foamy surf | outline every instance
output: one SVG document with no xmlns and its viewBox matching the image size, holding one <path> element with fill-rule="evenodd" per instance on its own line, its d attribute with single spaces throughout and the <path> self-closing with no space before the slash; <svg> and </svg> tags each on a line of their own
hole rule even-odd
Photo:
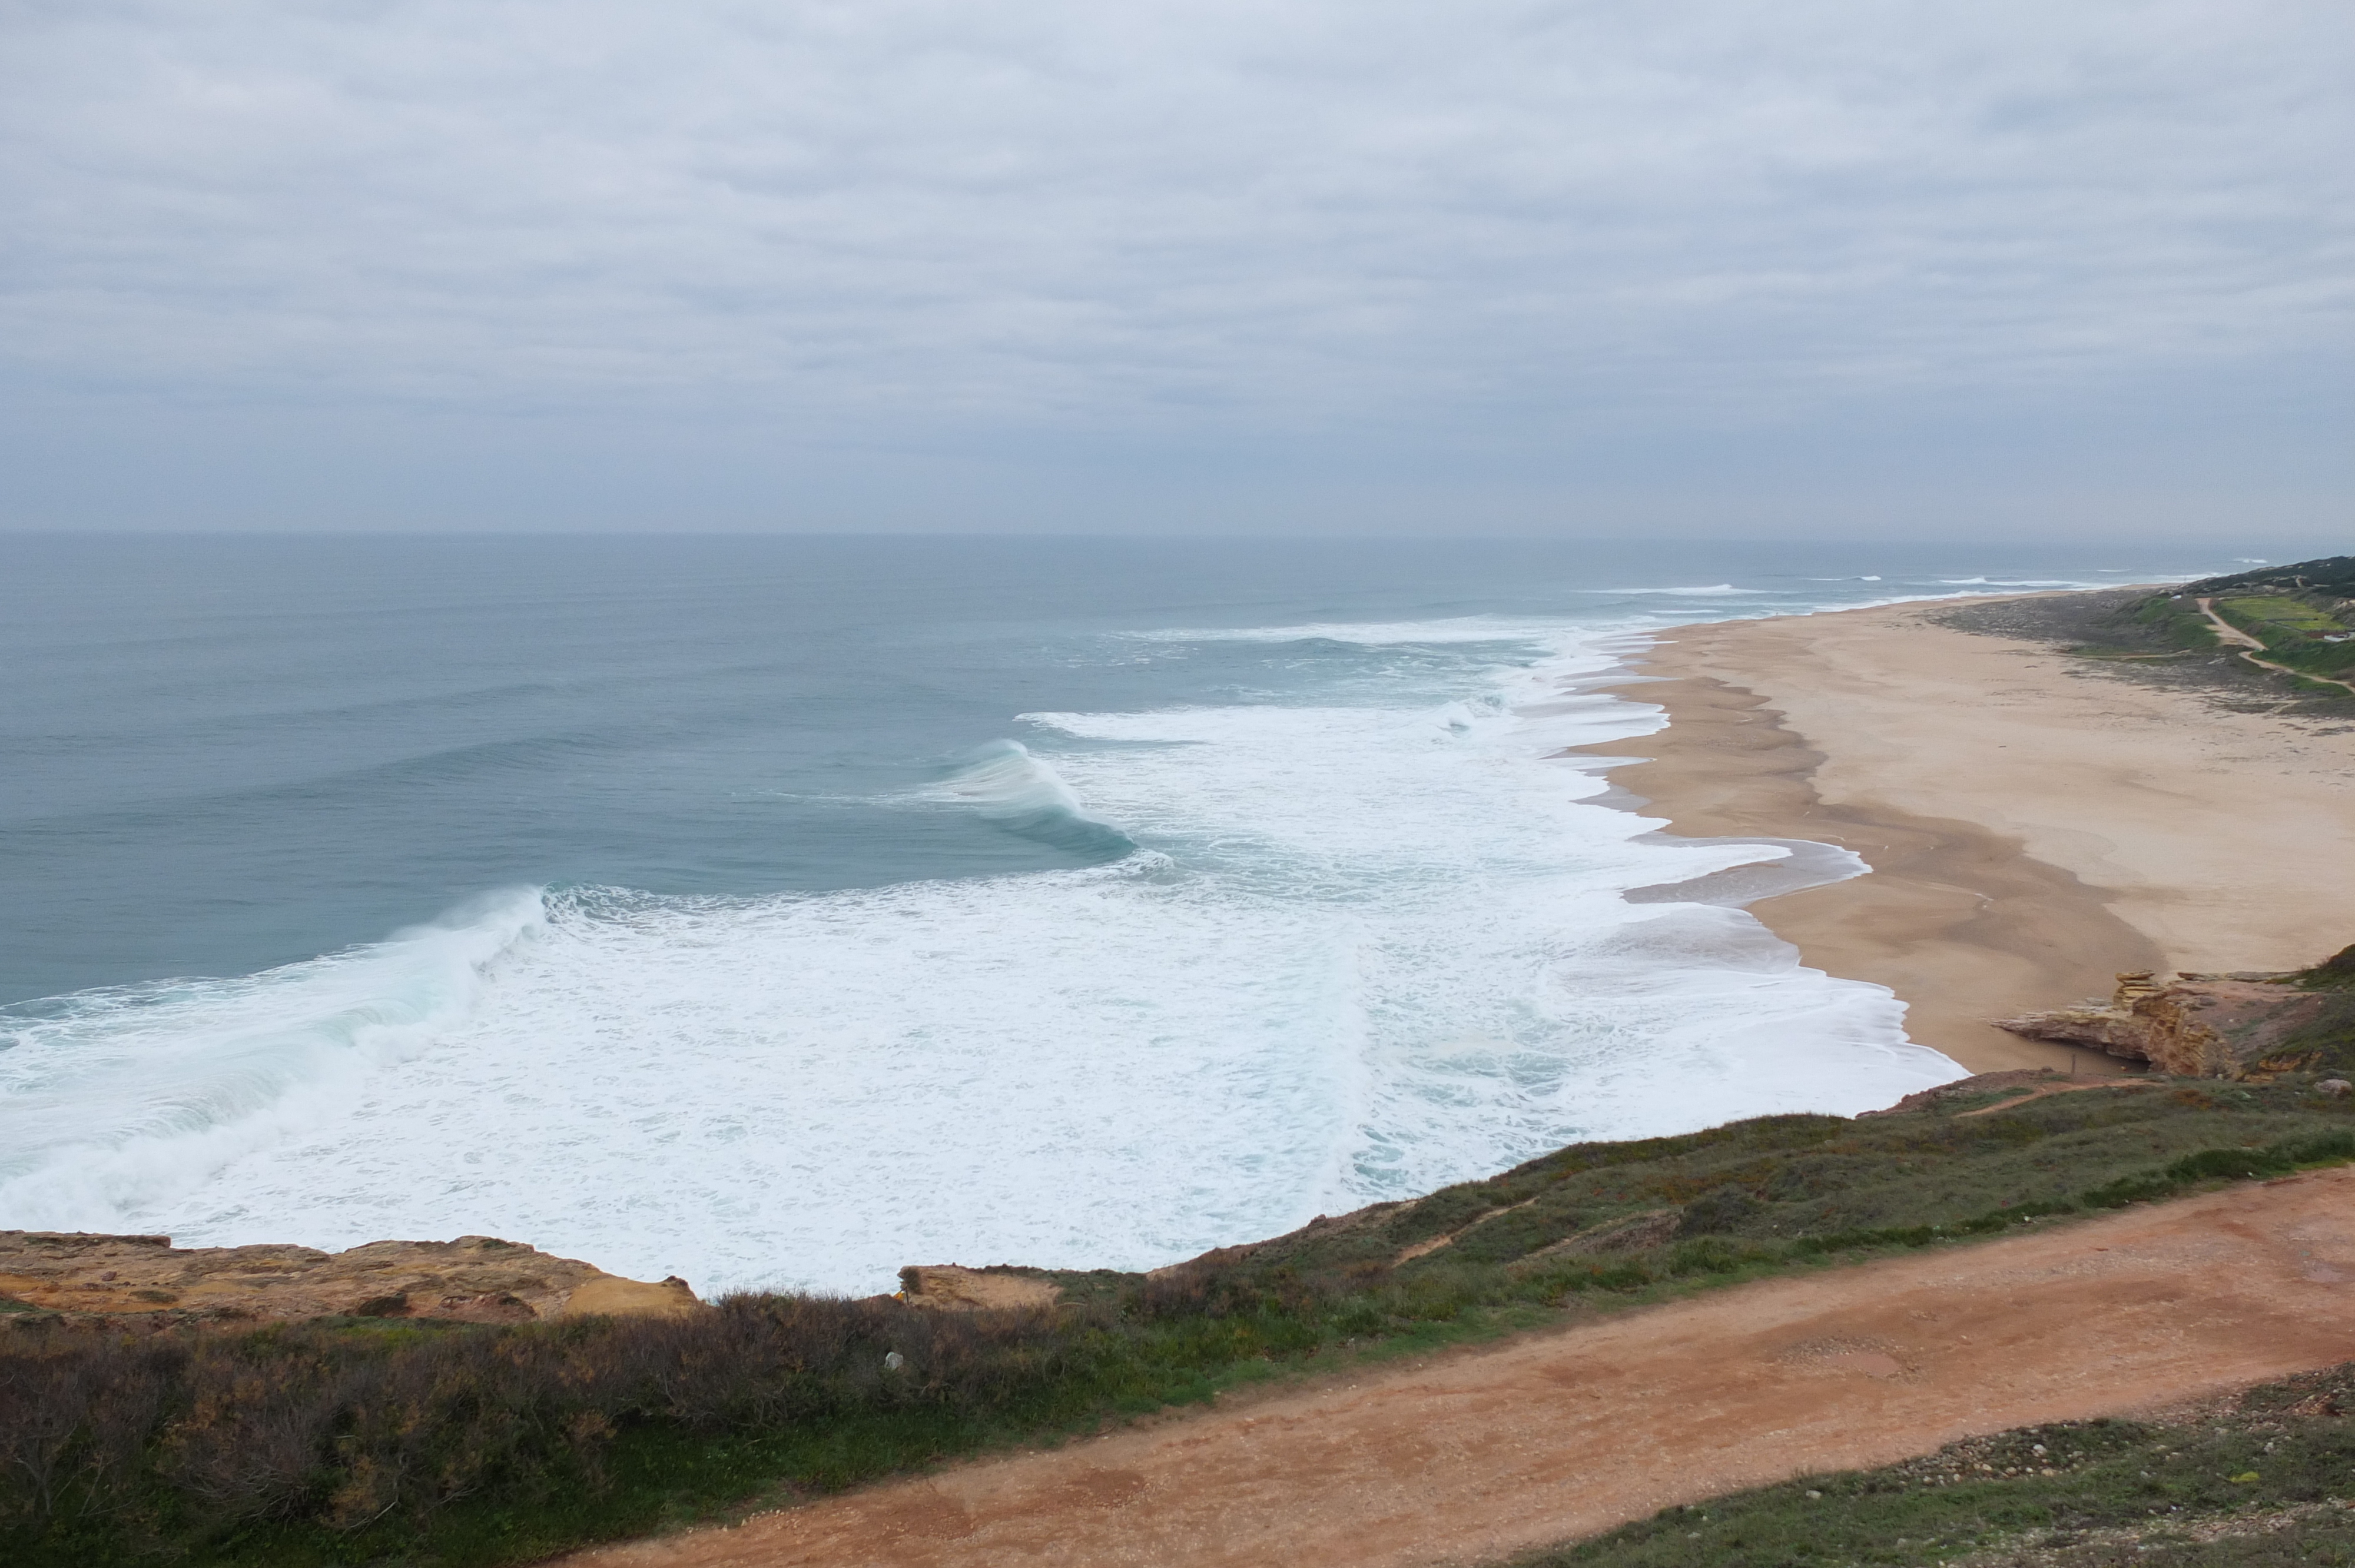
<svg viewBox="0 0 2355 1568">
<path fill-rule="evenodd" d="M 239 1160 L 309 1132 L 347 1108 L 381 1073 L 427 1051 L 472 1010 L 497 961 L 544 923 L 539 893 L 522 889 L 469 901 L 441 921 L 399 933 L 385 942 L 237 979 L 183 980 L 83 993 L 0 1015 L 0 1216 L 16 1228 L 108 1230 L 169 1210 Z"/>
<path fill-rule="evenodd" d="M 911 1260 L 1146 1267 L 1363 1202 L 1423 1192 L 1583 1137 L 1640 1136 L 1773 1110 L 1855 1111 L 1955 1075 L 1952 1063 L 1907 1043 L 1889 992 L 1815 972 L 1737 908 L 1630 903 L 1622 894 L 1785 859 L 1781 846 L 1651 841 L 1656 821 L 1600 805 L 1597 767 L 1550 754 L 1656 728 L 1657 708 L 1575 689 L 1610 671 L 1624 632 L 1456 622 L 1357 627 L 1355 646 L 1506 641 L 1475 683 L 1438 701 L 1362 701 L 1398 681 L 1369 676 L 1348 704 L 1268 701 L 1025 716 L 1028 739 L 984 747 L 901 807 L 968 811 L 1006 831 L 1082 848 L 1093 867 L 765 898 L 662 897 L 606 888 L 558 891 L 310 967 L 78 1003 L 5 1054 L 12 1129 L 87 1112 L 80 1133 L 46 1136 L 0 1187 L 5 1224 L 169 1231 L 189 1243 L 290 1238 L 336 1247 L 388 1235 L 507 1234 L 641 1277 L 875 1291 Z M 1205 639 L 1294 641 L 1305 627 L 1203 632 Z"/>
</svg>

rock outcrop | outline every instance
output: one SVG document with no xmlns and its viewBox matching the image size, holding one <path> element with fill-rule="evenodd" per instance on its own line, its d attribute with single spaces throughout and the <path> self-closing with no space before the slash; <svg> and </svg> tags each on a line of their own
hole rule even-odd
<svg viewBox="0 0 2355 1568">
<path fill-rule="evenodd" d="M 518 1323 L 586 1315 L 672 1315 L 694 1311 L 701 1305 L 685 1281 L 674 1277 L 656 1284 L 620 1278 L 589 1265 L 495 1238 L 471 1235 L 447 1243 L 380 1241 L 339 1253 L 281 1245 L 178 1249 L 166 1237 L 0 1231 L 0 1297 L 30 1307 L 79 1314 L 148 1314 L 172 1320 L 294 1320 L 333 1316 Z"/>
<path fill-rule="evenodd" d="M 951 1266 L 910 1266 L 899 1271 L 902 1287 L 898 1298 L 911 1306 L 937 1310 L 969 1310 L 1046 1308 L 1056 1304 L 1061 1289 L 1037 1271 L 1009 1267 L 977 1269 Z"/>
<path fill-rule="evenodd" d="M 2149 970 L 2120 973 L 2115 993 L 2107 1004 L 2094 1000 L 2076 1007 L 1997 1021 L 1996 1027 L 2036 1040 L 2091 1046 L 2122 1058 L 2146 1062 L 2158 1071 L 2180 1076 L 2255 1077 L 2312 1065 L 2315 1054 L 2299 1050 L 2290 1042 L 2321 1019 L 2327 995 L 2285 983 L 2298 977 L 2290 974 L 2187 972 L 2163 979 Z"/>
</svg>

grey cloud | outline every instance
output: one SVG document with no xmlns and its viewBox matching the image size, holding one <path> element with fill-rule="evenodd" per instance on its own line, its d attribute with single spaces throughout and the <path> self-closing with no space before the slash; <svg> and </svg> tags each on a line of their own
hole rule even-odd
<svg viewBox="0 0 2355 1568">
<path fill-rule="evenodd" d="M 2354 25 L 2339 3 L 1627 4 L 204 4 L 0 5 L 0 191 L 10 212 L 0 304 L 0 373 L 20 404 L 737 423 L 844 452 L 996 440 L 1082 461 L 1103 441 L 1243 441 L 1637 440 L 1977 407 L 2063 408 L 2157 382 L 2244 377 L 2275 365 L 2342 399 L 2355 295 Z"/>
</svg>

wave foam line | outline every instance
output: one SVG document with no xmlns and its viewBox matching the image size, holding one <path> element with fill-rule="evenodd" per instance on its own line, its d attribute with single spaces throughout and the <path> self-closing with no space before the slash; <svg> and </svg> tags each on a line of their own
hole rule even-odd
<svg viewBox="0 0 2355 1568">
<path fill-rule="evenodd" d="M 0 1015 L 0 1225 L 27 1229 L 123 1231 L 242 1158 L 301 1135 L 351 1102 L 369 1075 L 410 1057 L 474 1005 L 490 966 L 545 923 L 541 892 L 531 888 L 490 895 L 386 941 L 236 979 L 176 980 L 82 992 Z"/>
<path fill-rule="evenodd" d="M 1487 615 L 1409 621 L 1317 622 L 1254 627 L 1156 629 L 1122 633 L 1127 640 L 1157 642 L 1202 642 L 1280 643 L 1321 641 L 1366 647 L 1519 642 L 1553 650 L 1572 635 L 1589 629 L 1557 620 Z"/>
<path fill-rule="evenodd" d="M 1619 633 L 1557 626 L 1548 656 L 1505 650 L 1480 670 L 1384 683 L 1384 704 L 1256 704 L 1027 716 L 1046 756 L 1009 742 L 984 749 L 922 799 L 1038 832 L 1111 822 L 1146 851 L 1078 869 L 730 900 L 578 889 L 271 975 L 72 1001 L 7 1053 L 10 1132 L 50 1139 L 0 1192 L 0 1223 L 166 1229 L 202 1245 L 280 1239 L 336 1247 L 390 1235 L 508 1234 L 642 1278 L 678 1273 L 707 1290 L 770 1284 L 871 1292 L 912 1260 L 1142 1267 L 1293 1228 L 1314 1213 L 1431 1190 L 1582 1138 L 1640 1135 L 1773 1110 L 1864 1108 L 1955 1075 L 1953 1064 L 1903 1041 L 1900 1005 L 1884 989 L 1828 979 L 1736 909 L 1629 905 L 1621 892 L 1789 857 L 1774 844 L 1640 842 L 1659 821 L 1602 806 L 1604 758 L 1561 758 L 1562 747 L 1657 729 L 1658 708 L 1566 685 L 1615 665 Z"/>
</svg>

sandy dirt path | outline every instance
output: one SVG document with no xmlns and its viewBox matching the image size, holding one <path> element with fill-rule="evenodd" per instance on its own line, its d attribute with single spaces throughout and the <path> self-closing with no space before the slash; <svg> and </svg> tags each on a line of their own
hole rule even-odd
<svg viewBox="0 0 2355 1568">
<path fill-rule="evenodd" d="M 1967 1247 L 1751 1286 L 1299 1391 L 1048 1451 L 976 1463 L 716 1530 L 582 1554 L 573 1568 L 739 1568 L 887 1563 L 911 1568 L 1019 1564 L 1266 1565 L 1313 1568 L 1479 1563 L 1648 1515 L 1662 1507 L 1811 1471 L 1888 1463 L 1969 1434 L 2154 1407 L 2355 1357 L 2355 1171 L 2331 1171 Z"/>
</svg>

